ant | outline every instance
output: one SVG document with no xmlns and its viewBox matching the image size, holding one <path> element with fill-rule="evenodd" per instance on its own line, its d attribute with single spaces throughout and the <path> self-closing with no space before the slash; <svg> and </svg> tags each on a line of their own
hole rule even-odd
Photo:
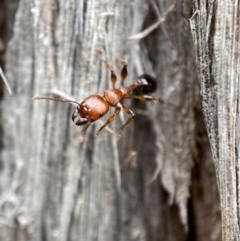
<svg viewBox="0 0 240 241">
<path fill-rule="evenodd" d="M 109 110 L 109 107 L 115 107 L 115 113 L 108 118 L 105 124 L 101 126 L 99 130 L 96 132 L 95 137 L 97 138 L 102 129 L 103 129 L 109 124 L 114 121 L 120 112 L 122 107 L 127 114 L 131 115 L 128 119 L 124 125 L 122 125 L 118 133 L 119 137 L 124 127 L 134 120 L 135 115 L 133 111 L 128 107 L 124 105 L 124 100 L 133 98 L 137 99 L 141 101 L 149 101 L 156 100 L 160 103 L 174 106 L 173 104 L 164 102 L 162 99 L 153 97 L 149 95 L 143 95 L 135 96 L 131 94 L 132 91 L 140 87 L 150 87 L 148 80 L 152 81 L 154 78 L 147 74 L 140 76 L 136 82 L 131 85 L 127 87 L 124 86 L 124 82 L 128 74 L 127 65 L 125 61 L 120 62 L 123 66 L 121 72 L 121 86 L 118 88 L 114 87 L 117 81 L 117 76 L 111 65 L 109 63 L 105 62 L 106 67 L 110 70 L 111 74 L 110 78 L 112 83 L 113 89 L 109 89 L 104 91 L 103 95 L 95 94 L 91 95 L 84 99 L 81 103 L 68 99 L 59 99 L 50 97 L 42 96 L 36 96 L 31 99 L 35 100 L 39 100 L 43 99 L 48 100 L 71 103 L 75 103 L 77 107 L 72 115 L 72 121 L 78 126 L 85 125 L 81 132 L 79 139 L 81 143 L 84 138 L 87 128 L 94 122 L 106 115 Z"/>
</svg>

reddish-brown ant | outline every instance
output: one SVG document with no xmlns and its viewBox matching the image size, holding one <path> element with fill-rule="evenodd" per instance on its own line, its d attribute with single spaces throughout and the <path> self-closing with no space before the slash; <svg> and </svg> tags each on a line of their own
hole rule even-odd
<svg viewBox="0 0 240 241">
<path fill-rule="evenodd" d="M 137 99 L 141 101 L 149 101 L 156 100 L 163 104 L 173 105 L 172 104 L 166 103 L 161 99 L 146 95 L 135 96 L 130 93 L 134 90 L 139 87 L 149 86 L 148 80 L 149 76 L 147 74 L 140 76 L 136 82 L 131 85 L 127 87 L 124 86 L 124 81 L 128 74 L 127 63 L 123 61 L 122 62 L 123 67 L 121 73 L 121 85 L 119 88 L 115 88 L 115 84 L 117 80 L 117 77 L 115 73 L 110 64 L 106 63 L 106 67 L 110 70 L 111 74 L 111 81 L 114 88 L 104 91 L 103 95 L 95 94 L 89 96 L 79 103 L 75 101 L 67 99 L 58 99 L 50 97 L 41 96 L 37 96 L 32 98 L 34 100 L 38 100 L 43 99 L 77 104 L 77 108 L 75 110 L 72 115 L 72 119 L 76 125 L 85 125 L 81 132 L 79 139 L 81 141 L 83 140 L 85 133 L 87 129 L 91 124 L 105 115 L 109 111 L 109 107 L 115 107 L 115 113 L 107 119 L 106 123 L 96 132 L 95 137 L 99 135 L 100 131 L 113 121 L 115 120 L 121 110 L 121 105 L 127 114 L 132 115 L 126 122 L 119 130 L 118 135 L 120 136 L 122 131 L 124 127 L 134 120 L 135 115 L 133 111 L 128 107 L 124 106 L 124 100 L 127 99 L 133 98 Z"/>
</svg>

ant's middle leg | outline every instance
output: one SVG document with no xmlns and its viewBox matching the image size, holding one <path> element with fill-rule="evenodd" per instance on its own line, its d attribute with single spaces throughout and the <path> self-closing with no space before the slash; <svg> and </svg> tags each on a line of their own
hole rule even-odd
<svg viewBox="0 0 240 241">
<path fill-rule="evenodd" d="M 121 61 L 121 63 L 123 66 L 123 67 L 121 71 L 121 86 L 124 86 L 124 82 L 128 74 L 128 72 L 127 65 L 128 67 L 127 62 L 123 61 Z"/>
<path fill-rule="evenodd" d="M 112 83 L 113 88 L 115 88 L 115 85 L 117 81 L 117 76 L 111 65 L 109 63 L 105 62 L 106 67 L 110 70 L 111 74 L 110 78 Z"/>
<path fill-rule="evenodd" d="M 96 133 L 95 136 L 95 138 L 97 138 L 101 130 L 103 129 L 109 124 L 116 119 L 116 118 L 121 110 L 121 108 L 117 103 L 116 109 L 114 114 L 108 118 L 105 124 L 101 127 L 100 128 Z"/>
<path fill-rule="evenodd" d="M 135 116 L 134 112 L 128 107 L 124 106 L 123 102 L 122 105 L 123 106 L 126 113 L 131 115 L 131 116 L 126 122 L 120 129 L 118 133 L 119 136 L 121 136 L 121 133 L 124 127 L 130 123 L 134 120 Z"/>
</svg>

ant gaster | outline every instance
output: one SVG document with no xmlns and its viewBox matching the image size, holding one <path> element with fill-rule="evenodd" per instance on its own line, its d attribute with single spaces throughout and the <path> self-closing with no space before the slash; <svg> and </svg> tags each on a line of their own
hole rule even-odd
<svg viewBox="0 0 240 241">
<path fill-rule="evenodd" d="M 95 137 L 98 137 L 100 131 L 113 121 L 115 120 L 121 110 L 122 106 L 127 114 L 131 115 L 126 122 L 119 130 L 118 135 L 120 136 L 122 131 L 124 127 L 134 120 L 135 115 L 133 111 L 128 107 L 124 106 L 124 100 L 133 98 L 137 99 L 141 101 L 149 101 L 156 100 L 163 104 L 167 104 L 171 105 L 173 104 L 165 103 L 162 99 L 153 97 L 148 95 L 144 95 L 136 96 L 132 95 L 132 91 L 137 88 L 142 87 L 148 87 L 149 85 L 148 79 L 149 75 L 145 74 L 139 77 L 137 81 L 131 85 L 127 87 L 124 86 L 124 81 L 128 75 L 127 64 L 125 61 L 120 62 L 123 66 L 121 73 L 121 85 L 119 88 L 115 88 L 115 84 L 117 80 L 117 76 L 116 75 L 110 64 L 106 63 L 106 67 L 110 70 L 111 74 L 111 81 L 114 89 L 109 89 L 104 91 L 103 95 L 95 94 L 89 96 L 79 103 L 68 99 L 58 99 L 50 97 L 40 96 L 33 97 L 33 100 L 38 100 L 43 99 L 64 102 L 77 104 L 77 108 L 75 110 L 72 115 L 72 120 L 77 126 L 85 125 L 80 134 L 79 139 L 81 141 L 83 141 L 85 133 L 87 129 L 91 124 L 99 119 L 105 115 L 109 111 L 109 107 L 115 107 L 115 113 L 108 118 L 105 124 L 101 126 L 99 130 L 96 132 Z"/>
</svg>

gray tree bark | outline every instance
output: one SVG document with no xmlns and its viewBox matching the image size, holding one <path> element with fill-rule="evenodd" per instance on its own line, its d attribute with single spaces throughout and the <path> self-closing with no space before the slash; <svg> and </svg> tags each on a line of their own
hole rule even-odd
<svg viewBox="0 0 240 241">
<path fill-rule="evenodd" d="M 237 10 L 233 11 L 234 3 L 229 4 L 228 12 L 224 12 L 226 6 L 213 2 L 149 0 L 121 1 L 92 0 L 84 1 L 21 0 L 17 8 L 12 37 L 8 45 L 6 57 L 6 75 L 13 90 L 12 97 L 6 93 L 2 103 L 3 148 L 1 154 L 0 197 L 0 240 L 8 241 L 49 240 L 147 240 L 151 241 L 164 240 L 174 241 L 185 240 L 221 240 L 220 206 L 214 167 L 215 163 L 223 213 L 223 240 L 238 240 L 238 156 L 237 107 L 238 93 L 236 73 L 238 60 L 237 55 Z M 33 95 L 55 95 L 63 93 L 80 101 L 91 94 L 101 93 L 110 87 L 109 73 L 100 58 L 112 64 L 118 74 L 121 67 L 119 58 L 128 61 L 129 74 L 125 85 L 133 83 L 141 73 L 148 73 L 158 78 L 158 89 L 154 95 L 178 105 L 179 109 L 154 103 L 125 102 L 136 114 L 135 121 L 125 128 L 120 139 L 105 130 L 94 140 L 94 134 L 106 118 L 91 125 L 82 144 L 77 139 L 81 129 L 71 122 L 71 114 L 74 109 L 71 105 L 48 101 L 30 101 Z M 199 75 L 204 113 L 208 131 L 204 128 L 197 71 Z M 122 116 L 108 127 L 117 132 L 122 123 Z M 235 25 L 228 32 L 226 23 Z M 5 6 L 10 9 L 11 0 Z M 226 53 L 226 46 L 232 50 Z M 213 164 L 211 150 L 214 158 Z"/>
<path fill-rule="evenodd" d="M 208 135 L 210 142 L 214 160 L 216 171 L 221 204 L 223 240 L 240 240 L 239 223 L 239 147 L 239 75 L 238 65 L 239 67 L 239 20 L 238 16 L 239 10 L 239 1 L 223 1 L 215 2 L 213 1 L 203 2 L 194 1 L 194 13 L 191 19 L 192 31 L 197 59 L 198 70 L 200 78 L 203 108 Z"/>
</svg>

